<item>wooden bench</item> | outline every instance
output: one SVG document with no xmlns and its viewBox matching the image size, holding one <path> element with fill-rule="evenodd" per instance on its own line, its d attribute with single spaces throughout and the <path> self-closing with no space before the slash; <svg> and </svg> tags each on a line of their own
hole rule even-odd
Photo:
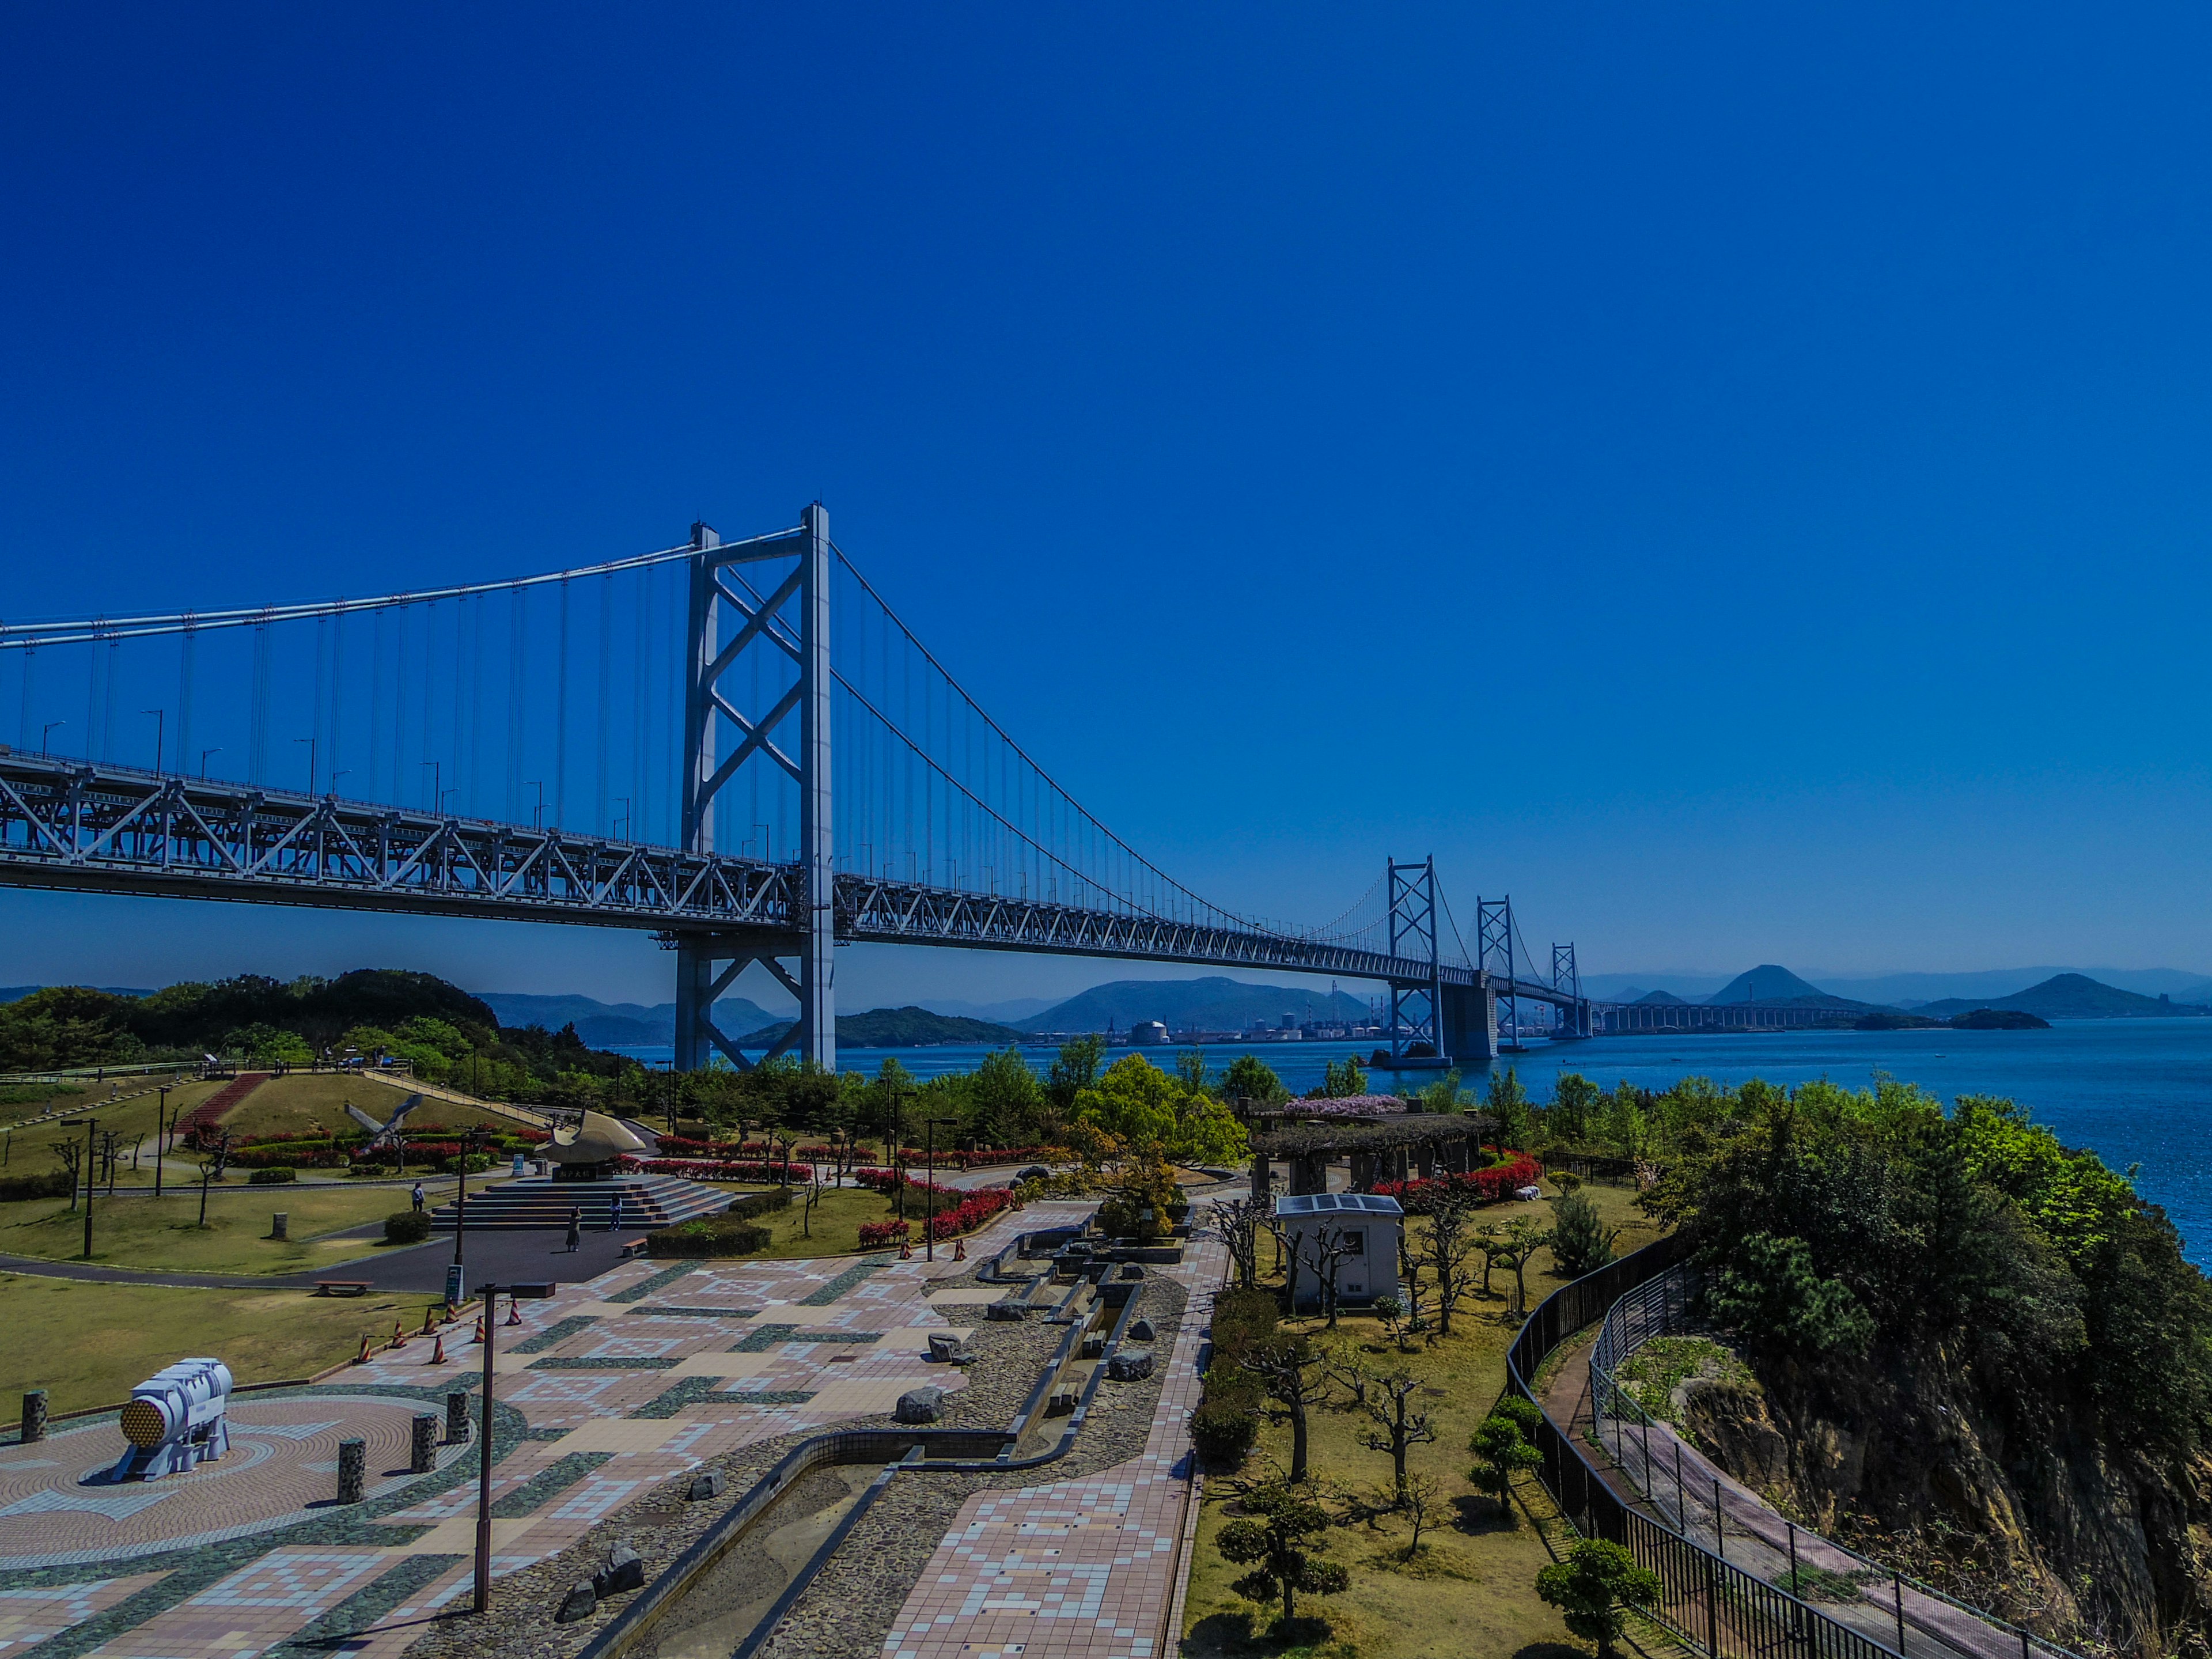
<svg viewBox="0 0 2212 1659">
<path fill-rule="evenodd" d="M 361 1280 L 317 1279 L 315 1294 L 326 1296 L 358 1297 L 367 1294 L 372 1287 L 369 1281 Z"/>
</svg>

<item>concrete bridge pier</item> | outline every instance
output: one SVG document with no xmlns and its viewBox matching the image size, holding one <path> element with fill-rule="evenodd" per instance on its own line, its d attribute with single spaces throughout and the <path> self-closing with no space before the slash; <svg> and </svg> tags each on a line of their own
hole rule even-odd
<svg viewBox="0 0 2212 1659">
<path fill-rule="evenodd" d="M 1442 990 L 1442 1034 L 1443 1052 L 1462 1066 L 1487 1064 L 1498 1052 L 1497 997 L 1488 974 L 1484 973 L 1479 984 L 1469 986 L 1445 985 Z"/>
</svg>

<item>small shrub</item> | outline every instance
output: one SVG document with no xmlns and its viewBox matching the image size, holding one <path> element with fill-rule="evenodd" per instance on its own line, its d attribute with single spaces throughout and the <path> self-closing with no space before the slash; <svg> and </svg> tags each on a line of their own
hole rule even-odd
<svg viewBox="0 0 2212 1659">
<path fill-rule="evenodd" d="M 1620 1229 L 1605 1227 L 1594 1204 L 1579 1192 L 1571 1192 L 1558 1203 L 1550 1242 L 1554 1259 L 1561 1272 L 1577 1279 L 1613 1261 L 1614 1245 Z"/>
<path fill-rule="evenodd" d="M 647 1235 L 647 1255 L 658 1258 L 702 1258 L 738 1256 L 751 1254 L 766 1248 L 773 1237 L 769 1230 L 744 1217 L 728 1212 L 689 1221 Z"/>
<path fill-rule="evenodd" d="M 422 1243 L 429 1237 L 432 1229 L 432 1218 L 428 1211 L 417 1212 L 411 1210 L 392 1212 L 385 1220 L 386 1243 L 395 1244 L 411 1244 Z"/>
<path fill-rule="evenodd" d="M 1231 1399 L 1208 1399 L 1193 1413 L 1188 1428 L 1199 1457 L 1208 1467 L 1219 1472 L 1239 1467 L 1255 1443 L 1257 1426 L 1255 1413 L 1242 1401 Z"/>
<path fill-rule="evenodd" d="M 252 1170 L 249 1176 L 249 1185 L 270 1185 L 291 1183 L 296 1180 L 296 1170 L 289 1166 L 271 1166 Z"/>
<path fill-rule="evenodd" d="M 66 1170 L 57 1170 L 47 1173 L 0 1178 L 0 1202 L 32 1199 L 70 1196 L 73 1189 L 73 1178 Z"/>
<path fill-rule="evenodd" d="M 861 1224 L 858 1231 L 858 1242 L 862 1248 L 872 1248 L 904 1242 L 910 1235 L 910 1224 L 903 1221 L 893 1220 L 883 1222 Z"/>
</svg>

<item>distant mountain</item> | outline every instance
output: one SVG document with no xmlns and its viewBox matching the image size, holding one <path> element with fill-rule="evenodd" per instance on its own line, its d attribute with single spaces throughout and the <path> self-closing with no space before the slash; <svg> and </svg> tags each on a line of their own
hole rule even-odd
<svg viewBox="0 0 2212 1659">
<path fill-rule="evenodd" d="M 1635 1000 L 1638 1006 L 1687 1006 L 1682 999 L 1663 990 L 1655 990 L 1638 997 Z"/>
<path fill-rule="evenodd" d="M 1783 967 L 1774 964 L 1763 964 L 1740 975 L 1705 1000 L 1708 1006 L 1755 1002 L 1763 1004 L 1807 1006 L 1862 1007 L 1865 1005 L 1825 992 Z"/>
<path fill-rule="evenodd" d="M 1954 973 L 1899 973 L 1862 979 L 1823 975 L 1822 987 L 1832 994 L 1901 1007 L 1914 1007 L 1935 1000 L 1960 1000 L 1980 1004 L 2014 994 L 2063 974 L 2078 974 L 2118 988 L 2154 997 L 2164 993 L 2177 1001 L 2199 1002 L 2212 1000 L 2212 977 L 2175 969 L 2126 969 L 2059 965 Z"/>
<path fill-rule="evenodd" d="M 1726 975 L 1644 971 L 1634 974 L 1584 973 L 1580 980 L 1583 994 L 1602 1001 L 1627 1002 L 1638 1000 L 1654 989 L 1663 990 L 1682 1000 L 1700 1000 L 1726 983 Z"/>
<path fill-rule="evenodd" d="M 945 1044 L 1001 1046 L 1018 1045 L 1027 1040 L 1025 1034 L 1006 1025 L 955 1016 L 943 1015 L 913 1005 L 897 1009 L 878 1009 L 836 1019 L 838 1044 L 857 1048 L 902 1048 Z M 788 1029 L 789 1021 L 775 1022 L 738 1039 L 741 1048 L 770 1046 Z"/>
<path fill-rule="evenodd" d="M 2064 972 L 2010 996 L 1992 1000 L 1948 999 L 1925 1004 L 1917 1012 L 1927 1017 L 1950 1017 L 1984 1008 L 2032 1013 L 2045 1018 L 2107 1018 L 2199 1013 L 2200 1008 L 2112 987 L 2080 974 Z"/>
<path fill-rule="evenodd" d="M 0 988 L 0 1004 L 11 1003 L 47 988 L 40 984 Z M 112 995 L 135 998 L 143 998 L 154 994 L 151 990 L 142 988 L 102 987 L 93 988 Z"/>
<path fill-rule="evenodd" d="M 1003 1024 L 1012 1024 L 1054 1006 L 1057 998 L 1026 997 L 983 1005 L 963 1000 L 929 998 L 923 1000 L 917 1005 L 934 1013 L 977 1019 Z"/>
<path fill-rule="evenodd" d="M 586 996 L 482 993 L 478 998 L 491 1007 L 503 1027 L 520 1028 L 538 1024 L 551 1031 L 572 1023 L 586 1045 L 597 1047 L 643 1047 L 674 1043 L 675 1005 L 606 1004 Z M 789 1017 L 769 1012 L 745 998 L 725 998 L 715 1005 L 714 1023 L 725 1032 L 746 1032 Z"/>
<path fill-rule="evenodd" d="M 1340 991 L 1333 1001 L 1328 993 L 1232 980 L 1222 975 L 1186 980 L 1126 981 L 1102 984 L 1017 1024 L 1026 1031 L 1104 1032 L 1109 1028 L 1125 1030 L 1135 1023 L 1158 1019 L 1173 1030 L 1243 1030 L 1262 1020 L 1272 1027 L 1286 1013 L 1300 1022 L 1316 1019 L 1365 1020 L 1371 1012 L 1366 1000 Z"/>
</svg>

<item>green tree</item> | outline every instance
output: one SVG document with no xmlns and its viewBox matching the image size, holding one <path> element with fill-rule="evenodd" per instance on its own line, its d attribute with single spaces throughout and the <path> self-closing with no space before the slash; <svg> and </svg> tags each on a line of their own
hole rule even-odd
<svg viewBox="0 0 2212 1659">
<path fill-rule="evenodd" d="M 1509 1066 L 1501 1071 L 1492 1070 L 1485 1109 L 1497 1121 L 1498 1142 L 1504 1146 L 1517 1149 L 1527 1146 L 1531 1139 L 1534 1116 L 1527 1095 L 1517 1078 L 1517 1069 Z"/>
<path fill-rule="evenodd" d="M 1516 1415 L 1496 1409 L 1472 1435 L 1468 1446 L 1476 1461 L 1469 1476 L 1473 1483 L 1492 1497 L 1503 1516 L 1511 1519 L 1511 1483 L 1516 1474 L 1540 1467 L 1543 1455 L 1528 1442 Z"/>
<path fill-rule="evenodd" d="M 1352 1057 L 1346 1057 L 1342 1061 L 1332 1060 L 1326 1062 L 1324 1080 L 1313 1097 L 1345 1098 L 1364 1095 L 1368 1092 L 1369 1083 L 1367 1075 Z"/>
<path fill-rule="evenodd" d="M 1094 1035 L 1074 1038 L 1062 1045 L 1049 1070 L 1044 1090 L 1054 1106 L 1063 1115 L 1072 1115 L 1079 1092 L 1092 1086 L 1098 1076 L 1106 1048 L 1103 1037 Z"/>
<path fill-rule="evenodd" d="M 1547 1127 L 1553 1140 L 1577 1145 L 1588 1137 L 1601 1092 L 1588 1079 L 1574 1073 L 1561 1073 L 1554 1085 L 1554 1097 L 1547 1115 Z"/>
<path fill-rule="evenodd" d="M 1612 1261 L 1620 1229 L 1605 1227 L 1592 1200 L 1577 1191 L 1563 1198 L 1555 1207 L 1554 1224 L 1548 1239 L 1556 1264 L 1571 1277 L 1579 1277 Z"/>
<path fill-rule="evenodd" d="M 1325 1558 L 1322 1538 L 1336 1522 L 1323 1506 L 1280 1484 L 1270 1484 L 1245 1492 L 1237 1501 L 1243 1516 L 1222 1527 L 1216 1545 L 1225 1560 L 1252 1569 L 1230 1586 L 1236 1594 L 1262 1604 L 1279 1599 L 1284 1622 L 1294 1619 L 1297 1595 L 1326 1596 L 1341 1593 L 1349 1587 L 1349 1574 L 1344 1565 Z"/>
<path fill-rule="evenodd" d="M 1712 1278 L 1705 1293 L 1708 1311 L 1721 1324 L 1736 1328 L 1754 1344 L 1772 1352 L 1801 1358 L 1832 1352 L 1863 1352 L 1873 1335 L 1873 1322 L 1847 1285 L 1815 1273 L 1809 1249 L 1803 1238 L 1755 1233 L 1742 1239 Z"/>
<path fill-rule="evenodd" d="M 1536 1587 L 1540 1599 L 1561 1610 L 1565 1625 L 1571 1633 L 1596 1644 L 1599 1659 L 1609 1659 L 1625 1628 L 1624 1604 L 1648 1602 L 1662 1594 L 1662 1583 L 1657 1573 L 1638 1565 L 1626 1547 L 1606 1540 L 1590 1540 L 1576 1544 L 1565 1561 L 1546 1566 L 1537 1574 Z"/>
<path fill-rule="evenodd" d="M 1231 1163 L 1247 1155 L 1247 1134 L 1226 1106 L 1212 1096 L 1191 1088 L 1182 1079 L 1163 1073 L 1142 1055 L 1132 1054 L 1121 1060 L 1076 1097 L 1073 1117 L 1130 1146 L 1158 1145 L 1172 1158 L 1181 1162 Z"/>
<path fill-rule="evenodd" d="M 1248 1100 L 1267 1105 L 1279 1105 L 1292 1098 L 1290 1091 L 1270 1066 L 1249 1053 L 1232 1061 L 1224 1074 L 1218 1091 L 1224 1100 Z"/>
<path fill-rule="evenodd" d="M 1176 1076 L 1187 1089 L 1197 1093 L 1208 1093 L 1210 1087 L 1208 1068 L 1202 1047 L 1193 1047 L 1177 1052 L 1176 1065 Z"/>
<path fill-rule="evenodd" d="M 1462 1074 L 1455 1067 L 1423 1089 L 1418 1097 L 1423 1110 L 1431 1113 L 1453 1113 L 1460 1110 L 1472 1097 L 1461 1088 Z"/>
<path fill-rule="evenodd" d="M 1011 1047 L 988 1054 L 969 1081 L 970 1132 L 987 1145 L 1005 1146 L 1031 1143 L 1042 1132 L 1046 1097 L 1043 1087 L 1018 1048 Z"/>
</svg>

